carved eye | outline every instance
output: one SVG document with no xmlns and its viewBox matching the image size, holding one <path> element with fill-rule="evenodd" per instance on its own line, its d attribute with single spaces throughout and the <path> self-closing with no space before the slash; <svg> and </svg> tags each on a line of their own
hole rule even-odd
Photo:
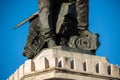
<svg viewBox="0 0 120 80">
<path fill-rule="evenodd" d="M 85 1 L 83 0 L 79 0 L 78 3 L 79 5 L 83 3 Z"/>
</svg>

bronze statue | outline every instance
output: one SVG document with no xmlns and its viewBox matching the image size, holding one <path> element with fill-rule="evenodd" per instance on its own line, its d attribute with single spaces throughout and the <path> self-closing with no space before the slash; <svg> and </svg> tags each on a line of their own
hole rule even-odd
<svg viewBox="0 0 120 80">
<path fill-rule="evenodd" d="M 98 46 L 98 39 L 96 34 L 93 34 L 88 31 L 88 0 L 38 0 L 38 4 L 39 10 L 38 12 L 34 14 L 30 17 L 22 22 L 16 27 L 18 27 L 27 21 L 31 22 L 30 23 L 30 28 L 29 35 L 27 41 L 26 46 L 24 49 L 23 55 L 30 59 L 37 55 L 43 48 L 49 48 L 57 46 L 64 46 L 81 49 L 85 50 L 90 51 L 93 56 Z"/>
<path fill-rule="evenodd" d="M 65 9 L 62 13 L 59 18 L 64 16 L 64 19 L 66 20 L 62 20 L 58 22 L 63 22 L 63 24 L 67 25 L 65 24 L 68 23 L 68 25 L 70 20 L 72 22 L 71 26 L 72 24 L 72 27 L 77 27 L 75 28 L 79 30 L 79 34 L 80 33 L 84 30 L 87 29 L 88 23 L 88 0 L 38 0 L 38 2 L 39 6 L 38 6 L 40 10 L 39 17 L 40 15 L 39 19 L 40 23 L 41 23 L 40 28 L 41 35 L 45 37 L 44 38 L 48 39 L 48 38 L 50 39 L 46 42 L 48 42 L 48 46 L 51 47 L 56 46 L 55 40 L 54 40 L 56 33 L 56 29 L 58 31 L 58 27 L 60 27 L 61 28 L 62 23 L 58 25 L 60 26 L 58 26 L 56 25 L 58 18 L 58 16 L 60 12 L 61 8 L 65 8 L 61 6 L 65 3 L 67 4 L 68 2 L 68 5 L 67 5 L 69 8 L 67 10 L 66 9 L 67 13 L 65 11 Z M 78 33 L 76 31 L 72 31 L 77 33 L 73 34 L 74 35 Z M 73 20 L 75 24 L 73 25 Z M 67 19 L 65 18 L 69 18 L 69 20 L 68 19 Z M 69 37 L 72 36 L 71 34 Z M 70 8 L 70 7 L 72 7 L 74 8 Z M 67 20 L 68 20 L 68 22 L 66 22 Z M 69 26 L 68 28 L 70 28 Z M 63 31 L 65 31 L 64 29 Z M 60 32 L 57 32 L 58 33 Z"/>
</svg>

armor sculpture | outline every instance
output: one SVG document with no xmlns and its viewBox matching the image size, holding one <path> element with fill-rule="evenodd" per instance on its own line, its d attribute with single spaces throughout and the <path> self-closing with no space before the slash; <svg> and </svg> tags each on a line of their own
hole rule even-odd
<svg viewBox="0 0 120 80">
<path fill-rule="evenodd" d="M 78 48 L 85 50 L 90 51 L 92 55 L 95 55 L 95 52 L 98 47 L 99 44 L 98 37 L 96 34 L 92 34 L 92 33 L 88 31 L 88 4 L 89 0 L 38 0 L 38 4 L 39 10 L 38 12 L 32 15 L 32 16 L 25 20 L 21 23 L 16 28 L 25 22 L 28 21 L 30 22 L 30 29 L 29 34 L 26 45 L 24 49 L 23 55 L 30 59 L 37 55 L 43 48 L 49 48 L 57 46 L 65 46 L 73 48 Z"/>
</svg>

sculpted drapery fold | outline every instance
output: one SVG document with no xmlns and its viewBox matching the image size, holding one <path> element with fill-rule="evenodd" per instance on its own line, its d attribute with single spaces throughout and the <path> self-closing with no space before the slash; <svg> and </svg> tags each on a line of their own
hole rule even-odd
<svg viewBox="0 0 120 80">
<path fill-rule="evenodd" d="M 24 50 L 23 55 L 29 58 L 33 58 L 35 56 L 44 48 L 49 48 L 57 46 L 65 46 L 69 47 L 74 48 L 85 50 L 89 52 L 88 54 L 90 54 L 94 55 L 97 48 L 99 44 L 97 35 L 90 32 L 89 33 L 88 26 L 88 6 L 89 0 L 38 0 L 38 6 L 40 11 L 39 11 L 38 15 L 31 19 L 30 22 L 30 28 L 29 35 L 27 41 L 26 46 Z"/>
</svg>

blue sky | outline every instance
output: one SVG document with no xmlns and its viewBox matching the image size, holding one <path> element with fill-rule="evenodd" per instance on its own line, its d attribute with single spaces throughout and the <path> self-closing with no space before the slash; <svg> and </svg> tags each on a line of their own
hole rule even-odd
<svg viewBox="0 0 120 80">
<path fill-rule="evenodd" d="M 26 41 L 28 34 L 29 27 L 29 23 L 27 23 L 20 28 L 16 30 L 13 30 L 13 27 L 18 23 L 26 18 L 38 10 L 37 1 L 38 0 L 0 0 L 0 41 L 0 80 L 6 80 L 6 78 L 12 74 L 21 64 L 23 64 L 26 59 L 26 58 L 22 56 L 22 54 Z M 118 64 L 120 66 L 120 43 L 120 4 L 120 0 L 90 0 L 89 20 L 89 30 L 94 33 L 98 33 L 100 35 L 99 39 L 101 43 L 101 44 L 97 51 L 97 55 L 100 56 L 104 56 L 108 59 L 110 63 L 114 64 Z"/>
</svg>

